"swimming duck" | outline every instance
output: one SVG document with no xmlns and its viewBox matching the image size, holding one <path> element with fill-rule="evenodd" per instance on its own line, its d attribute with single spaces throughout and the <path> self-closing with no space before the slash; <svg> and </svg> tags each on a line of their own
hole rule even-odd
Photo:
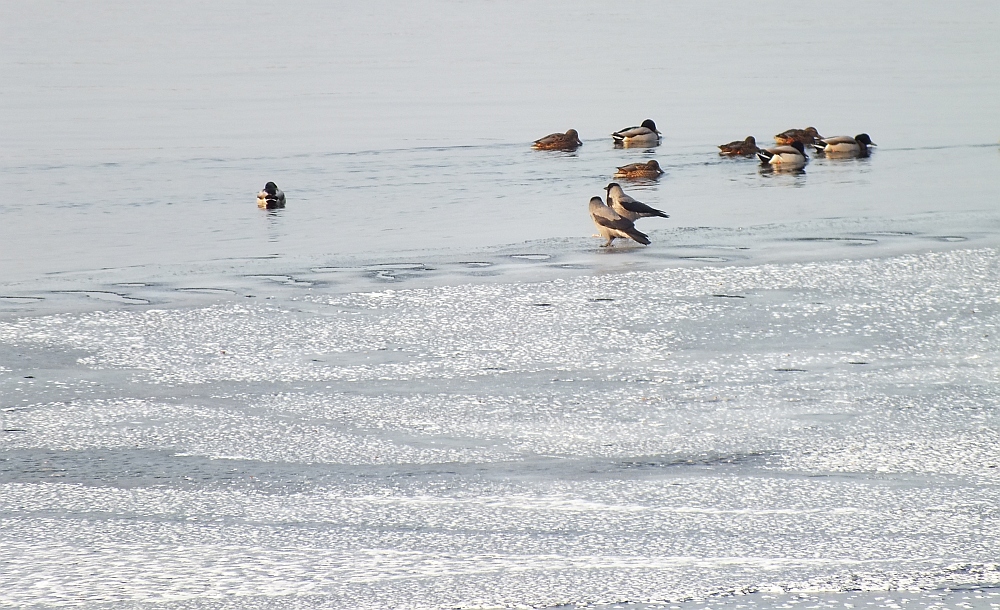
<svg viewBox="0 0 1000 610">
<path fill-rule="evenodd" d="M 623 217 L 606 205 L 600 197 L 591 197 L 589 204 L 589 211 L 600 235 L 608 241 L 600 247 L 609 247 L 616 238 L 629 238 L 641 244 L 648 245 L 650 242 L 647 236 L 635 229 L 633 221 Z"/>
<path fill-rule="evenodd" d="M 535 141 L 531 147 L 541 150 L 573 150 L 582 144 L 575 129 L 570 129 L 565 133 L 553 133 Z"/>
<path fill-rule="evenodd" d="M 796 140 L 790 146 L 779 146 L 761 150 L 757 154 L 763 165 L 768 165 L 785 169 L 795 169 L 803 167 L 807 163 L 808 158 L 805 154 L 804 147 L 802 143 Z"/>
<path fill-rule="evenodd" d="M 657 130 L 654 121 L 650 119 L 647 119 L 639 126 L 628 127 L 613 133 L 612 136 L 616 144 L 627 146 L 633 146 L 654 145 L 659 143 L 661 135 Z"/>
<path fill-rule="evenodd" d="M 736 141 L 717 146 L 720 150 L 719 154 L 723 156 L 738 156 L 751 157 L 761 150 L 756 144 L 755 138 L 751 135 L 746 137 L 744 141 Z"/>
<path fill-rule="evenodd" d="M 285 208 L 285 194 L 278 188 L 274 182 L 267 182 L 263 189 L 258 193 L 257 198 L 258 207 L 264 209 Z"/>
<path fill-rule="evenodd" d="M 820 152 L 828 156 L 834 156 L 867 157 L 870 153 L 869 146 L 877 146 L 871 140 L 869 134 L 863 133 L 854 137 L 844 136 L 840 136 L 818 139 L 816 143 L 813 145 L 817 152 Z"/>
<path fill-rule="evenodd" d="M 789 146 L 794 141 L 798 141 L 805 145 L 813 145 L 817 140 L 822 139 L 815 127 L 808 127 L 804 129 L 790 129 L 778 134 L 774 136 L 776 143 L 781 146 Z"/>
<path fill-rule="evenodd" d="M 663 212 L 653 208 L 637 200 L 626 194 L 618 183 L 609 183 L 606 188 L 608 205 L 619 215 L 633 222 L 644 217 L 658 217 L 669 218 L 669 216 Z"/>
<path fill-rule="evenodd" d="M 645 163 L 635 163 L 620 167 L 618 167 L 614 177 L 625 178 L 656 178 L 664 173 L 656 160 L 651 160 Z"/>
</svg>

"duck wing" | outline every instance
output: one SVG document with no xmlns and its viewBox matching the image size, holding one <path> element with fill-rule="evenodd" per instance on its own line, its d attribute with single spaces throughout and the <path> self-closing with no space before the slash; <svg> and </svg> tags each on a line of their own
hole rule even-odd
<svg viewBox="0 0 1000 610">
<path fill-rule="evenodd" d="M 851 144 L 858 144 L 855 138 L 848 136 L 834 136 L 836 137 L 825 138 L 819 139 L 817 142 L 824 145 Z"/>
</svg>

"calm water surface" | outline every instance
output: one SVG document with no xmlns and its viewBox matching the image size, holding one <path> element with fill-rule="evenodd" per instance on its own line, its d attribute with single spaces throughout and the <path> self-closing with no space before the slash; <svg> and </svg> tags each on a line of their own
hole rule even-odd
<svg viewBox="0 0 1000 610">
<path fill-rule="evenodd" d="M 244 3 L 35 3 L 6 6 L 0 25 L 0 180 L 8 197 L 0 241 L 0 606 L 136 608 L 545 607 L 1000 607 L 1000 427 L 998 420 L 1000 294 L 999 5 L 992 2 L 686 5 L 573 3 Z M 869 133 L 879 146 L 868 160 L 813 159 L 802 173 L 763 173 L 754 161 L 719 158 L 716 144 L 810 125 L 827 135 Z M 627 192 L 672 216 L 639 221 L 653 245 L 601 250 L 585 208 L 621 165 L 656 158 L 667 173 L 657 181 L 624 183 Z M 614 149 L 608 133 L 653 117 L 665 137 L 659 148 Z M 574 127 L 585 143 L 573 154 L 531 151 L 531 140 Z M 258 211 L 254 194 L 270 179 L 288 194 L 286 210 Z"/>
</svg>

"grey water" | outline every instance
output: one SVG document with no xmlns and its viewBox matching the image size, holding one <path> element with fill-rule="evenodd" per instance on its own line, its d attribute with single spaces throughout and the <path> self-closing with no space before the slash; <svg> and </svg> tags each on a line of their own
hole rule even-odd
<svg viewBox="0 0 1000 610">
<path fill-rule="evenodd" d="M 1000 114 L 999 5 L 992 2 L 680 5 L 573 2 L 256 3 L 66 3 L 5 4 L 0 25 L 0 178 L 7 208 L 0 224 L 0 607 L 180 608 L 1000 608 Z M 722 159 L 714 146 L 752 134 L 764 146 L 781 130 L 809 125 L 826 135 L 870 134 L 878 146 L 866 159 L 812 159 L 802 172 L 763 172 L 753 160 Z M 658 181 L 621 181 L 627 192 L 671 216 L 638 221 L 653 243 L 602 248 L 585 209 L 621 165 L 656 158 L 666 172 Z M 664 137 L 658 147 L 615 149 L 609 133 L 653 117 Z M 573 153 L 531 151 L 531 140 L 573 127 L 585 143 Z M 254 194 L 270 179 L 287 193 L 287 209 L 260 211 Z"/>
</svg>

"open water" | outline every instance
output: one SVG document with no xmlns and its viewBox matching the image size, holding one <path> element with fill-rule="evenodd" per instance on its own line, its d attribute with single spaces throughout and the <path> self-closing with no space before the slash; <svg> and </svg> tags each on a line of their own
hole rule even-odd
<svg viewBox="0 0 1000 610">
<path fill-rule="evenodd" d="M 1000 608 L 1000 74 L 1000 6 L 993 2 L 679 5 L 582 2 L 220 3 L 41 3 L 5 5 L 0 27 L 0 178 L 7 201 L 0 237 L 0 607 L 187 608 Z M 801 173 L 764 173 L 753 160 L 720 159 L 714 145 L 754 134 L 763 146 L 784 129 L 809 125 L 826 135 L 869 133 L 878 145 L 870 159 L 813 159 Z M 627 192 L 672 216 L 638 221 L 653 243 L 601 249 L 585 207 L 621 165 L 653 158 L 667 171 L 658 181 L 622 182 Z M 614 149 L 608 133 L 647 118 L 656 119 L 664 143 L 651 149 Z M 585 143 L 574 153 L 532 151 L 531 140 L 574 127 Z M 286 210 L 257 210 L 254 194 L 270 179 L 287 193 Z"/>
</svg>

